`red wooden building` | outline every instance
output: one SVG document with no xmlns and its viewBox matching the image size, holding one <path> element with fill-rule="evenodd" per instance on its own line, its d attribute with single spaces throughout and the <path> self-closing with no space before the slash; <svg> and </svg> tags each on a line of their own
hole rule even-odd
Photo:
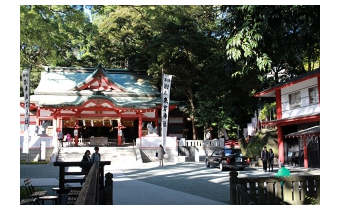
<svg viewBox="0 0 340 210">
<path fill-rule="evenodd" d="M 316 69 L 268 89 L 255 94 L 255 97 L 275 97 L 276 101 L 276 119 L 262 122 L 262 126 L 276 126 L 278 133 L 278 146 L 279 152 L 278 157 L 280 161 L 289 164 L 295 164 L 306 168 L 311 167 L 320 167 L 320 69 Z"/>
<path fill-rule="evenodd" d="M 41 73 L 41 80 L 33 95 L 30 96 L 30 125 L 44 128 L 43 134 L 49 136 L 55 136 L 57 131 L 61 129 L 64 134 L 70 132 L 75 141 L 78 145 L 78 140 L 86 138 L 105 137 L 115 139 L 117 145 L 121 145 L 123 140 L 131 141 L 144 135 L 147 124 L 151 122 L 154 127 L 159 125 L 159 115 L 161 107 L 161 100 L 160 93 L 156 87 L 150 83 L 149 78 L 145 71 L 141 71 L 121 69 L 105 69 L 100 65 L 96 68 L 56 67 L 46 67 L 44 72 Z M 21 109 L 20 120 L 21 128 L 23 128 L 24 120 L 24 98 L 20 97 L 20 104 Z M 170 101 L 170 111 L 177 107 L 178 102 Z M 73 135 L 78 132 L 78 136 Z"/>
</svg>

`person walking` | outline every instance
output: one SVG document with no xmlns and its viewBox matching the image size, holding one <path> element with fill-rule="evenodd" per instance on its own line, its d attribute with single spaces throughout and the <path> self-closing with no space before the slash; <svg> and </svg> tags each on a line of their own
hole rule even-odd
<svg viewBox="0 0 340 210">
<path fill-rule="evenodd" d="M 268 147 L 264 146 L 262 151 L 261 154 L 261 158 L 263 166 L 263 171 L 266 172 L 267 170 L 268 154 L 267 148 Z"/>
<path fill-rule="evenodd" d="M 94 148 L 95 152 L 96 153 L 92 153 L 91 157 L 91 161 L 96 162 L 96 161 L 100 161 L 101 159 L 101 157 L 99 151 L 99 147 L 97 146 Z"/>
<path fill-rule="evenodd" d="M 60 128 L 58 132 L 59 148 L 61 144 L 61 147 L 63 147 L 63 136 L 64 136 L 61 130 Z"/>
<path fill-rule="evenodd" d="M 268 158 L 269 172 L 271 172 L 269 171 L 273 172 L 274 156 L 274 154 L 272 148 L 269 149 Z"/>
<path fill-rule="evenodd" d="M 159 166 L 163 166 L 164 165 L 163 162 L 165 161 L 163 161 L 165 153 L 163 146 L 160 144 L 157 150 L 158 154 L 159 164 Z"/>
</svg>

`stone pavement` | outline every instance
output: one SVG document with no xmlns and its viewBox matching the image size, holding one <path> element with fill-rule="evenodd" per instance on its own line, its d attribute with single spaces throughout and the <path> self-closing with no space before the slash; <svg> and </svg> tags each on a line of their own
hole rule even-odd
<svg viewBox="0 0 340 210">
<path fill-rule="evenodd" d="M 133 170 L 135 171 L 156 168 L 161 175 L 163 171 L 170 167 L 175 170 L 176 164 L 160 167 L 156 166 L 155 163 L 136 163 L 129 166 L 129 167 L 122 165 L 113 165 L 105 166 L 105 175 L 108 171 L 113 174 L 113 204 L 116 205 L 226 205 L 227 203 L 202 197 L 189 193 L 183 192 L 132 178 L 127 177 L 124 172 L 126 170 Z M 48 196 L 53 194 L 52 188 L 57 187 L 59 183 L 58 178 L 58 170 L 56 172 L 52 163 L 47 165 L 21 165 L 20 185 L 23 186 L 23 180 L 27 178 L 31 179 L 34 186 L 41 188 L 44 190 L 48 190 Z M 67 185 L 78 187 L 81 185 L 77 183 L 70 183 Z M 52 202 L 46 201 L 45 205 L 52 205 Z M 36 176 L 41 176 L 45 178 L 39 178 Z M 39 174 L 37 175 L 33 175 L 34 172 Z M 52 178 L 46 178 L 46 176 L 50 176 Z M 55 172 L 51 173 L 50 174 L 51 170 Z M 158 178 L 162 180 L 162 177 Z M 185 180 L 181 181 L 185 183 Z M 59 167 L 54 167 L 58 169 Z"/>
<path fill-rule="evenodd" d="M 109 172 L 113 174 L 113 205 L 228 205 L 230 196 L 229 193 L 229 171 L 220 172 L 218 168 L 206 168 L 204 162 L 167 163 L 162 167 L 158 166 L 158 163 L 152 162 L 150 163 L 121 163 L 119 164 L 115 163 L 104 168 L 105 174 Z M 49 195 L 53 195 L 52 188 L 58 186 L 58 181 L 59 167 L 55 167 L 53 163 L 45 165 L 21 165 L 20 170 L 20 185 L 23 186 L 23 180 L 30 177 L 33 185 L 48 190 Z M 239 176 L 252 176 L 275 175 L 278 169 L 274 166 L 274 172 L 263 172 L 261 167 L 253 167 L 239 172 Z M 301 174 L 320 174 L 320 169 L 305 169 L 301 167 L 289 166 L 285 166 L 291 171 L 292 175 Z M 78 187 L 81 185 L 77 183 L 71 183 L 67 185 Z M 51 205 L 51 203 L 46 202 L 45 204 Z"/>
</svg>

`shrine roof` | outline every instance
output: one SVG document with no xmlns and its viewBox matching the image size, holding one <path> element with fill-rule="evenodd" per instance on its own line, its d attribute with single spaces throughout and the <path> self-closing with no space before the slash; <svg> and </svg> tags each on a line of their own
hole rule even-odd
<svg viewBox="0 0 340 210">
<path fill-rule="evenodd" d="M 78 89 L 82 86 L 84 87 L 90 84 L 91 80 L 95 80 L 99 73 L 109 84 L 107 85 L 113 85 L 120 91 L 113 91 L 117 94 L 124 95 L 129 94 L 153 96 L 160 96 L 160 92 L 158 91 L 157 87 L 151 84 L 149 76 L 147 75 L 145 71 L 132 71 L 124 69 L 110 69 L 106 70 L 100 67 L 94 68 L 85 68 L 63 67 L 46 67 L 44 72 L 41 73 L 41 78 L 40 82 L 38 86 L 33 93 L 36 95 L 57 95 L 61 93 L 76 91 L 80 93 L 85 90 Z M 112 92 L 112 88 L 108 90 Z"/>
<path fill-rule="evenodd" d="M 91 99 L 102 99 L 111 101 L 116 107 L 120 107 L 137 109 L 139 108 L 143 109 L 148 108 L 156 108 L 158 104 L 161 104 L 162 102 L 160 97 L 112 97 L 104 95 L 92 95 L 88 96 L 66 95 L 30 95 L 30 103 L 34 103 L 38 106 L 47 107 L 51 107 L 80 106 L 87 101 Z M 20 97 L 20 102 L 24 104 L 24 97 Z M 170 100 L 170 104 L 178 104 L 178 102 Z"/>
</svg>

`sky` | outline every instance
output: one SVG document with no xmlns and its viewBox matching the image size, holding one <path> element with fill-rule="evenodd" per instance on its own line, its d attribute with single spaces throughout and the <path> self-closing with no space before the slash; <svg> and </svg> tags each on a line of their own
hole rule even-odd
<svg viewBox="0 0 340 210">
<path fill-rule="evenodd" d="M 107 4 L 111 2 L 117 4 L 156 5 L 160 3 L 172 5 L 221 4 L 232 4 L 231 1 L 197 1 L 190 0 L 180 1 L 176 0 L 170 1 L 153 1 L 149 0 L 143 1 L 139 0 L 125 1 L 104 1 L 100 0 L 92 1 L 85 0 L 81 1 L 77 0 L 61 1 L 52 0 L 48 1 L 36 0 L 20 0 L 16 1 L 12 1 L 4 5 L 1 14 L 2 25 L 1 36 L 1 44 L 2 48 L 1 52 L 2 68 L 2 89 L 4 94 L 1 100 L 2 119 L 0 124 L 2 131 L 3 155 L 11 168 L 19 162 L 19 155 L 18 151 L 19 141 L 19 109 L 18 105 L 19 101 L 19 86 L 14 86 L 18 92 L 11 90 L 16 81 L 20 84 L 19 78 L 20 74 L 20 52 L 16 47 L 20 39 L 20 4 L 59 4 L 90 5 L 94 3 L 99 4 Z M 337 52 L 339 48 L 339 30 L 338 5 L 327 1 L 323 1 L 309 0 L 308 5 L 321 5 L 321 89 L 320 97 L 322 114 L 321 115 L 321 157 L 321 167 L 323 171 L 321 181 L 323 187 L 333 183 L 328 183 L 327 174 L 333 174 L 338 162 L 337 151 L 335 149 L 339 148 L 339 140 L 336 136 L 337 126 L 337 119 L 340 115 L 337 111 L 337 97 L 339 81 L 339 67 L 335 64 L 339 60 Z M 300 4 L 306 4 L 305 1 L 298 0 L 274 1 L 240 1 L 235 2 L 239 5 L 244 4 L 283 4 L 287 5 Z M 2 173 L 3 180 L 10 180 L 15 176 L 14 182 L 7 182 L 11 186 L 4 186 L 7 190 L 12 186 L 19 186 L 19 174 L 18 168 L 5 170 L 12 173 Z M 326 205 L 335 201 L 335 197 L 336 193 L 328 193 L 327 196 L 322 196 L 321 203 Z M 14 199 L 13 203 L 18 203 L 18 199 Z M 18 139 L 17 143 L 11 143 Z M 325 188 L 322 188 L 322 192 L 325 192 Z M 18 182 L 18 185 L 13 184 Z"/>
</svg>

